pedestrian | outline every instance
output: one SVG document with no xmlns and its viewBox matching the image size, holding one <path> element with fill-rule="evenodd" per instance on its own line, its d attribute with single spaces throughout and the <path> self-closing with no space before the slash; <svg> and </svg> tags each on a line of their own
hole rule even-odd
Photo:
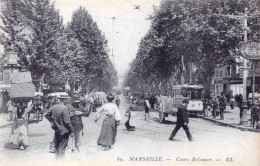
<svg viewBox="0 0 260 166">
<path fill-rule="evenodd" d="M 251 119 L 252 119 L 250 127 L 251 125 L 253 129 L 255 129 L 255 125 L 258 125 L 260 112 L 260 104 L 257 104 L 253 106 L 252 110 L 252 114 Z"/>
<path fill-rule="evenodd" d="M 206 116 L 209 116 L 209 112 L 212 112 L 212 98 L 209 98 L 206 104 Z"/>
<path fill-rule="evenodd" d="M 69 140 L 69 136 L 70 134 L 72 138 L 73 136 L 73 127 L 71 123 L 70 117 L 68 109 L 65 105 L 70 97 L 67 95 L 60 95 L 59 98 L 60 103 L 55 105 L 47 112 L 45 116 L 49 121 L 51 123 L 51 127 L 55 132 L 55 155 L 56 159 L 60 159 L 65 157 L 65 150 Z"/>
<path fill-rule="evenodd" d="M 188 101 L 187 99 L 184 99 L 181 105 L 179 106 L 177 114 L 177 122 L 176 126 L 172 132 L 169 138 L 169 140 L 173 141 L 173 139 L 176 134 L 181 127 L 184 129 L 189 140 L 189 141 L 193 141 L 192 136 L 189 130 L 188 124 L 189 122 L 189 118 L 187 109 Z"/>
<path fill-rule="evenodd" d="M 219 105 L 220 115 L 220 119 L 223 120 L 224 120 L 224 116 L 225 106 L 224 99 L 222 96 L 219 101 Z"/>
<path fill-rule="evenodd" d="M 206 100 L 203 100 L 203 115 L 206 116 L 207 112 L 206 114 L 207 110 L 207 107 L 208 99 L 204 99 Z"/>
<path fill-rule="evenodd" d="M 80 152 L 79 148 L 80 144 L 80 135 L 81 135 L 83 130 L 82 115 L 84 111 L 84 107 L 81 104 L 80 96 L 78 93 L 74 93 L 73 95 L 72 93 L 72 102 L 67 104 L 66 106 L 67 106 L 70 113 L 70 117 L 71 123 L 73 127 L 73 133 L 74 137 L 72 142 L 72 152 L 77 151 L 75 152 Z"/>
<path fill-rule="evenodd" d="M 231 109 L 234 109 L 234 106 L 235 100 L 233 96 L 230 100 L 230 105 Z"/>
<path fill-rule="evenodd" d="M 118 108 L 119 108 L 120 102 L 120 100 L 118 96 L 116 96 L 116 98 L 115 102 Z"/>
<path fill-rule="evenodd" d="M 29 105 L 24 105 L 26 104 L 22 102 L 18 102 L 17 105 L 17 111 L 16 109 L 17 118 L 15 119 L 14 120 L 13 126 L 11 131 L 10 142 L 12 144 L 19 146 L 20 149 L 23 150 L 27 147 L 29 146 L 28 137 L 28 113 L 31 109 L 32 108 L 27 106 Z"/>
<path fill-rule="evenodd" d="M 129 98 L 130 104 L 134 98 L 134 97 L 129 91 L 130 96 Z M 129 117 L 127 116 L 129 116 L 129 111 L 126 111 L 125 116 Z"/>
<path fill-rule="evenodd" d="M 155 101 L 154 108 L 157 109 L 161 109 L 162 106 L 162 102 L 161 95 L 156 95 L 155 97 Z"/>
<path fill-rule="evenodd" d="M 58 104 L 60 103 L 58 102 L 60 102 L 58 97 L 56 96 L 55 95 L 52 99 L 50 96 L 49 100 L 50 104 L 48 111 L 47 109 L 46 112 L 50 111 L 50 108 L 55 105 Z M 49 152 L 51 153 L 55 153 L 55 135 L 54 133 L 52 140 L 51 144 L 50 142 Z"/>
<path fill-rule="evenodd" d="M 96 97 L 94 92 L 91 92 L 89 96 L 89 98 L 91 105 L 90 103 L 91 112 L 96 112 L 95 107 L 95 103 L 94 102 Z"/>
<path fill-rule="evenodd" d="M 107 116 L 104 118 L 102 126 L 100 135 L 98 139 L 97 144 L 103 147 L 105 147 L 105 151 L 109 150 L 114 143 L 115 143 L 115 139 L 117 131 L 117 125 L 119 125 L 119 121 L 121 120 L 121 116 L 118 108 L 116 104 L 113 103 L 114 98 L 115 98 L 113 94 L 111 93 L 107 95 L 107 103 L 105 104 L 99 109 L 98 110 L 95 116 L 95 122 L 97 122 L 100 118 L 103 112 Z"/>
<path fill-rule="evenodd" d="M 15 104 L 11 99 L 7 102 L 8 116 L 9 114 L 8 119 L 8 121 L 12 121 L 12 120 L 16 119 L 16 111 L 17 107 L 16 109 Z"/>
<path fill-rule="evenodd" d="M 135 131 L 135 125 L 136 127 L 135 121 L 136 113 L 135 113 L 137 109 L 136 102 L 137 104 L 137 99 L 135 98 L 133 98 L 131 103 L 130 104 L 129 108 L 128 109 L 128 119 L 125 124 L 126 127 L 128 131 Z"/>
<path fill-rule="evenodd" d="M 219 114 L 219 102 L 218 97 L 215 97 L 213 100 L 213 119 L 217 119 L 216 118 Z"/>
<path fill-rule="evenodd" d="M 243 110 L 242 106 L 243 104 L 243 98 L 242 94 L 239 94 L 237 100 L 240 111 L 240 120 L 242 118 Z"/>
<path fill-rule="evenodd" d="M 147 121 L 149 117 L 150 105 L 149 101 L 149 97 L 148 93 L 145 97 L 144 105 L 145 111 L 145 121 Z"/>
</svg>

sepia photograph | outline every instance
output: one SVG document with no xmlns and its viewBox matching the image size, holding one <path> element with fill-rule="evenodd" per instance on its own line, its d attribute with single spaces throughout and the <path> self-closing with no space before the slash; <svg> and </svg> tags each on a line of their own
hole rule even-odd
<svg viewBox="0 0 260 166">
<path fill-rule="evenodd" d="M 197 166 L 260 166 L 260 0 L 0 0 L 0 166 L 105 166 L 128 165 Z"/>
</svg>

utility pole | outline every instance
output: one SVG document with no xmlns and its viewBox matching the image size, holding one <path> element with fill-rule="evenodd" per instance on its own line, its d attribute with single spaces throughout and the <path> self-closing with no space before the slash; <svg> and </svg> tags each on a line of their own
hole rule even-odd
<svg viewBox="0 0 260 166">
<path fill-rule="evenodd" d="M 110 18 L 112 19 L 112 56 L 114 66 L 115 64 L 113 51 L 113 47 L 114 43 L 113 44 L 114 40 L 113 42 L 114 34 L 114 26 L 113 28 L 114 24 L 114 20 L 117 18 L 115 17 Z"/>
<path fill-rule="evenodd" d="M 192 76 L 193 68 L 193 64 L 194 63 L 190 62 L 190 74 L 189 72 L 190 76 L 190 83 L 192 83 Z"/>
<path fill-rule="evenodd" d="M 243 75 L 243 100 L 242 107 L 240 111 L 242 111 L 242 115 L 240 119 L 240 125 L 247 125 L 248 123 L 247 113 L 248 109 L 247 104 L 247 84 L 246 86 L 247 78 L 248 71 L 247 68 L 247 64 L 248 62 L 246 58 L 242 58 L 244 59 L 243 68 L 244 66 Z M 249 9 L 245 8 L 245 14 L 243 18 L 244 24 L 243 31 L 244 29 L 244 42 L 245 44 L 248 40 L 247 37 L 248 31 L 247 20 L 248 14 L 248 10 Z"/>
</svg>

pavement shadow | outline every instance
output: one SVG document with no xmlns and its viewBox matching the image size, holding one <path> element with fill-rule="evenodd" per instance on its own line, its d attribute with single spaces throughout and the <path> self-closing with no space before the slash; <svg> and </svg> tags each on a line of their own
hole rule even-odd
<svg viewBox="0 0 260 166">
<path fill-rule="evenodd" d="M 165 120 L 164 124 L 169 125 L 173 125 L 177 123 L 172 121 L 166 120 Z"/>
<path fill-rule="evenodd" d="M 224 111 L 224 113 L 225 113 L 229 114 L 233 112 L 229 111 Z"/>
<path fill-rule="evenodd" d="M 192 114 L 191 114 L 190 113 L 189 118 L 198 118 L 200 116 Z"/>
<path fill-rule="evenodd" d="M 13 150 L 19 150 L 20 149 L 19 146 L 15 145 L 11 143 L 5 143 L 4 148 L 4 149 Z"/>
<path fill-rule="evenodd" d="M 28 137 L 38 137 L 45 136 L 47 134 L 28 134 Z"/>
<path fill-rule="evenodd" d="M 169 120 L 167 120 L 165 119 L 164 123 L 162 124 L 171 125 L 173 125 L 177 123 Z M 159 118 L 153 117 L 155 118 L 151 118 L 149 119 L 155 122 L 160 123 L 159 120 Z"/>
</svg>

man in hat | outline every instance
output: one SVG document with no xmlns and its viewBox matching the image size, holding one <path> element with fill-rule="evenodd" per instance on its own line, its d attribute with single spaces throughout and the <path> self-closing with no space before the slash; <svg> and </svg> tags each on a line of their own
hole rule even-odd
<svg viewBox="0 0 260 166">
<path fill-rule="evenodd" d="M 72 102 L 66 105 L 67 106 L 70 113 L 70 119 L 73 127 L 73 131 L 74 137 L 72 145 L 72 152 L 76 151 L 79 152 L 80 138 L 80 134 L 82 133 L 83 127 L 82 119 L 82 115 L 84 111 L 84 107 L 80 104 L 81 100 L 80 99 L 80 95 L 77 93 L 73 93 L 72 96 Z"/>
<path fill-rule="evenodd" d="M 65 105 L 70 97 L 67 95 L 60 95 L 59 99 L 60 101 L 60 103 L 55 105 L 46 113 L 45 117 L 49 120 L 51 124 L 51 128 L 55 131 L 55 151 L 56 159 L 59 159 L 64 157 L 65 155 L 65 150 L 68 143 L 69 137 L 70 134 L 73 138 L 73 127 L 71 123 L 70 117 L 68 109 Z"/>
<path fill-rule="evenodd" d="M 169 140 L 173 141 L 173 138 L 181 127 L 184 129 L 189 140 L 190 141 L 192 141 L 192 136 L 189 130 L 188 124 L 189 122 L 189 118 L 187 110 L 188 100 L 186 99 L 184 99 L 182 103 L 178 109 L 177 116 L 177 122 L 176 126 L 172 132 L 169 138 Z"/>
</svg>

